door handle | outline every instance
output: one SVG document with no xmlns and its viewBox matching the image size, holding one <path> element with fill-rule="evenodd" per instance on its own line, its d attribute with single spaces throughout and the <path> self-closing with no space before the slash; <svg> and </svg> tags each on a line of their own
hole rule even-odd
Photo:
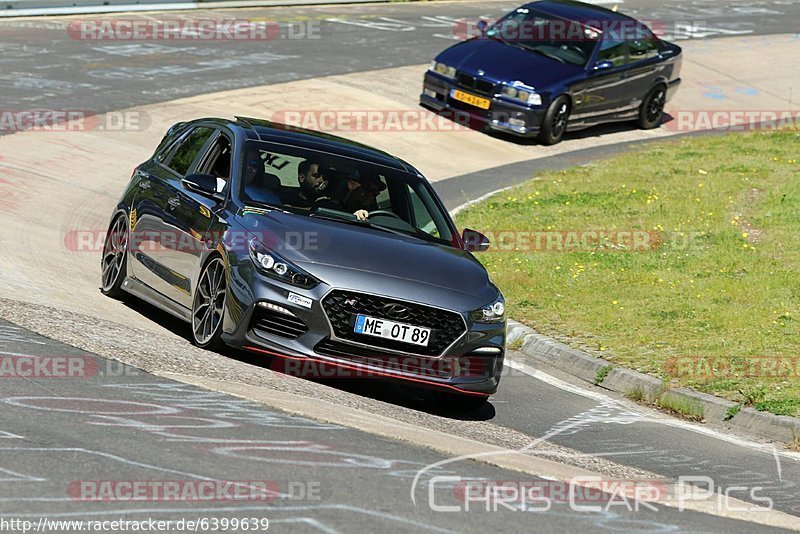
<svg viewBox="0 0 800 534">
<path fill-rule="evenodd" d="M 178 197 L 173 197 L 168 200 L 168 203 L 170 207 L 170 209 L 174 209 L 180 206 L 180 201 Z"/>
<path fill-rule="evenodd" d="M 149 189 L 151 186 L 150 182 L 146 180 L 141 180 L 138 185 L 139 185 L 140 189 Z"/>
</svg>

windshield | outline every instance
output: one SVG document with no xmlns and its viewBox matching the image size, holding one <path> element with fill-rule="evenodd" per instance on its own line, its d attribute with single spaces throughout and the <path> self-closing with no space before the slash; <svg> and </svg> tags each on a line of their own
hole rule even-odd
<svg viewBox="0 0 800 534">
<path fill-rule="evenodd" d="M 487 36 L 550 58 L 561 63 L 581 66 L 585 66 L 590 59 L 599 37 L 597 32 L 576 21 L 569 21 L 551 16 L 528 8 L 518 8 L 501 19 L 487 30 Z"/>
<path fill-rule="evenodd" d="M 452 226 L 446 213 L 440 206 L 427 182 L 415 175 L 359 160 L 323 152 L 257 141 L 247 141 L 244 146 L 239 188 L 240 197 L 246 202 L 270 206 L 301 215 L 324 218 L 348 224 L 359 224 L 444 244 L 452 244 L 454 240 Z"/>
</svg>

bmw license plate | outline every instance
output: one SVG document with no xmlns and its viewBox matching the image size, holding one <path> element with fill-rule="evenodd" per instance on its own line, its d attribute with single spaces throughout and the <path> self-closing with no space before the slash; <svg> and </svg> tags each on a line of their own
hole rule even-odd
<svg viewBox="0 0 800 534">
<path fill-rule="evenodd" d="M 451 89 L 451 97 L 456 100 L 460 101 L 485 110 L 490 108 L 491 101 L 485 98 L 480 97 L 476 95 L 455 89 Z"/>
<path fill-rule="evenodd" d="M 371 317 L 359 314 L 356 318 L 354 330 L 355 333 L 384 338 L 422 346 L 427 346 L 430 339 L 431 329 L 423 327 L 414 326 L 389 320 Z"/>
</svg>

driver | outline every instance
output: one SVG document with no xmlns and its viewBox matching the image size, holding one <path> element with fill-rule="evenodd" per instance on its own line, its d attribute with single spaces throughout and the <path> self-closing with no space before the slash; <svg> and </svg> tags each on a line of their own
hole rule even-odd
<svg viewBox="0 0 800 534">
<path fill-rule="evenodd" d="M 387 187 L 378 177 L 371 174 L 364 174 L 363 176 L 358 173 L 353 173 L 348 178 L 344 186 L 339 192 L 339 201 L 345 211 L 352 213 L 360 220 L 366 220 L 370 212 L 377 209 L 376 197 Z"/>
</svg>

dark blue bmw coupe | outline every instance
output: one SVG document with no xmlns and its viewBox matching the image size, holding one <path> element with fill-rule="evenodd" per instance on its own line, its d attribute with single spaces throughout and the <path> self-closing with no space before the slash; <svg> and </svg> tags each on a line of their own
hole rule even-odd
<svg viewBox="0 0 800 534">
<path fill-rule="evenodd" d="M 680 82 L 681 48 L 658 38 L 644 23 L 612 10 L 571 0 L 544 0 L 519 7 L 491 25 L 479 21 L 480 35 L 454 45 L 439 54 L 425 75 L 421 104 L 438 111 L 467 115 L 487 130 L 499 131 L 525 137 L 537 136 L 543 144 L 557 144 L 566 132 L 606 122 L 636 120 L 641 128 L 648 129 L 660 126 L 665 103 L 674 95 Z"/>
</svg>

